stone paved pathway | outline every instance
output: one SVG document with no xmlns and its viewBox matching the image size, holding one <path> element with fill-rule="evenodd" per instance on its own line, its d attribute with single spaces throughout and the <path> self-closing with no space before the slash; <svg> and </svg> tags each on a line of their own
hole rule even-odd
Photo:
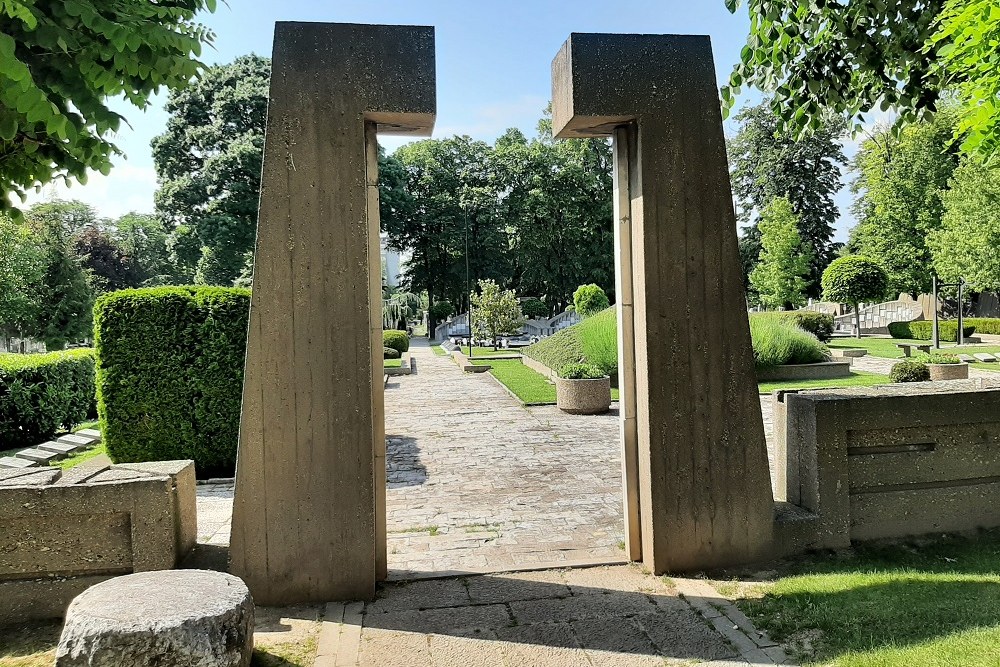
<svg viewBox="0 0 1000 667">
<path fill-rule="evenodd" d="M 315 667 L 353 666 L 370 667 L 569 666 L 647 667 L 695 663 L 717 667 L 788 664 L 785 654 L 728 601 L 723 599 L 704 581 L 652 577 L 633 565 L 473 576 L 382 585 L 374 603 L 332 603 L 326 606 Z"/>
</svg>

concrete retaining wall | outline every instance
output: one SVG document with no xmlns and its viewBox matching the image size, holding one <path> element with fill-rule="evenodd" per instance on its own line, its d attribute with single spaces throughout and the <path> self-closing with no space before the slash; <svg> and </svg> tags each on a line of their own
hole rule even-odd
<svg viewBox="0 0 1000 667">
<path fill-rule="evenodd" d="M 836 361 L 807 364 L 789 364 L 766 369 L 757 370 L 757 378 L 758 382 L 769 381 L 826 379 L 846 377 L 850 376 L 852 363 L 850 359 L 842 361 Z"/>
<path fill-rule="evenodd" d="M 796 548 L 843 547 L 852 541 L 1000 527 L 1000 380 L 969 380 L 792 393 L 775 392 L 774 404 L 776 482 L 779 498 L 814 515 Z"/>
<path fill-rule="evenodd" d="M 36 619 L 61 617 L 71 599 L 91 585 L 111 577 L 134 572 L 174 568 L 195 544 L 197 526 L 194 464 L 190 461 L 172 461 L 69 470 L 64 475 L 55 467 L 0 471 L 0 624 Z"/>
</svg>

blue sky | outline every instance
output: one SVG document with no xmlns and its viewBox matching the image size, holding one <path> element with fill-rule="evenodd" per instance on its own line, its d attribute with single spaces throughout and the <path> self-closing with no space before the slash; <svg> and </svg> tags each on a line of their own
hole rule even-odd
<svg viewBox="0 0 1000 667">
<path fill-rule="evenodd" d="M 507 0 L 503 2 L 463 2 L 444 0 L 427 2 L 318 0 L 228 0 L 228 6 L 220 2 L 217 12 L 202 19 L 216 34 L 215 47 L 204 52 L 203 61 L 220 64 L 251 52 L 270 56 L 274 21 L 287 20 L 427 25 L 436 27 L 438 113 L 434 136 L 441 137 L 464 133 L 490 142 L 507 128 L 516 125 L 530 137 L 550 95 L 550 62 L 570 32 L 608 32 L 706 34 L 712 37 L 718 80 L 726 78 L 744 43 L 749 25 L 745 10 L 733 16 L 725 9 L 723 0 L 620 0 L 614 3 L 580 0 L 570 3 L 551 0 Z M 149 142 L 165 128 L 167 116 L 163 109 L 164 95 L 145 113 L 123 103 L 114 106 L 132 125 L 118 133 L 117 142 L 128 158 L 118 160 L 110 177 L 93 176 L 86 186 L 48 188 L 39 198 L 78 198 L 95 206 L 101 215 L 117 216 L 130 210 L 152 211 L 156 184 Z M 838 198 L 842 217 L 836 238 L 846 240 L 848 196 Z M 397 137 L 384 137 L 383 144 L 391 150 L 401 142 Z"/>
</svg>

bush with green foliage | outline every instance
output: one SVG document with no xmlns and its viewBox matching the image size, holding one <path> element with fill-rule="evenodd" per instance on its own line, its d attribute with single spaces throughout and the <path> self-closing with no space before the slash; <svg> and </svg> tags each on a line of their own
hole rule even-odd
<svg viewBox="0 0 1000 667">
<path fill-rule="evenodd" d="M 750 317 L 760 317 L 765 316 L 778 317 L 791 322 L 801 328 L 817 336 L 820 341 L 826 342 L 832 337 L 834 326 L 834 318 L 831 314 L 800 310 L 800 311 L 771 312 L 767 313 L 755 313 Z"/>
<path fill-rule="evenodd" d="M 932 340 L 933 334 L 933 321 L 912 321 L 910 322 L 894 322 L 889 324 L 887 328 L 891 336 L 898 339 L 927 340 Z M 957 321 L 951 320 L 939 321 L 939 337 L 941 341 L 952 342 L 957 342 Z M 974 326 L 967 326 L 963 325 L 963 333 L 965 338 L 973 335 L 978 329 Z"/>
<path fill-rule="evenodd" d="M 444 300 L 437 301 L 429 307 L 428 312 L 433 319 L 438 322 L 444 321 L 449 317 L 454 314 L 455 310 L 454 306 L 450 301 Z"/>
<path fill-rule="evenodd" d="M 565 379 L 599 379 L 607 376 L 602 369 L 595 365 L 582 363 L 566 364 L 559 371 L 559 377 Z"/>
<path fill-rule="evenodd" d="M 617 316 L 617 308 L 610 307 L 580 323 L 580 338 L 584 357 L 590 363 L 601 369 L 604 373 L 612 378 L 613 386 L 617 386 L 618 376 Z"/>
<path fill-rule="evenodd" d="M 383 359 L 397 359 L 401 358 L 401 354 L 399 350 L 391 347 L 383 347 Z"/>
<path fill-rule="evenodd" d="M 750 318 L 750 328 L 754 354 L 755 365 L 757 369 L 769 368 L 789 364 L 805 364 L 825 362 L 832 358 L 829 349 L 819 341 L 816 336 L 800 328 L 790 321 L 774 315 L 764 314 Z"/>
<path fill-rule="evenodd" d="M 193 459 L 200 477 L 231 476 L 235 467 L 250 303 L 250 290 L 239 288 L 199 287 L 163 287 L 120 291 L 101 296 L 94 307 L 98 408 L 104 442 L 111 460 L 118 462 Z"/>
<path fill-rule="evenodd" d="M 896 383 L 915 382 L 930 381 L 930 371 L 926 364 L 916 360 L 906 360 L 893 365 L 889 375 L 891 380 Z"/>
<path fill-rule="evenodd" d="M 405 331 L 391 330 L 385 330 L 383 333 L 383 343 L 384 347 L 392 348 L 396 350 L 401 354 L 408 351 L 409 347 L 409 337 Z"/>
<path fill-rule="evenodd" d="M 0 354 L 0 450 L 40 444 L 62 429 L 69 429 L 95 414 L 94 351 L 89 348 L 42 354 Z"/>
<path fill-rule="evenodd" d="M 981 334 L 992 335 L 1000 335 L 1000 318 L 964 318 L 962 323 L 966 326 L 971 327 L 977 332 Z"/>
<path fill-rule="evenodd" d="M 609 307 L 610 302 L 604 290 L 598 285 L 591 283 L 592 284 L 582 285 L 578 287 L 573 296 L 575 311 L 583 317 L 588 317 L 597 313 Z"/>
<path fill-rule="evenodd" d="M 921 355 L 915 359 L 921 363 L 930 364 L 943 364 L 950 365 L 963 363 L 958 357 L 952 354 L 939 352 L 933 352 L 933 353 Z"/>
<path fill-rule="evenodd" d="M 548 306 L 538 298 L 533 297 L 523 300 L 520 305 L 522 313 L 526 318 L 533 319 L 538 319 L 547 318 L 549 311 Z"/>
</svg>

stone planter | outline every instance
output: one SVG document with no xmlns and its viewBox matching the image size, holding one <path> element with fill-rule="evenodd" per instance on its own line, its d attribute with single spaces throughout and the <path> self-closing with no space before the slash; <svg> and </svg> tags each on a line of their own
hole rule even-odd
<svg viewBox="0 0 1000 667">
<path fill-rule="evenodd" d="M 606 376 L 602 378 L 590 379 L 575 379 L 555 378 L 557 399 L 557 407 L 562 411 L 573 414 L 600 414 L 608 411 L 611 403 L 610 390 L 610 378 Z"/>
<path fill-rule="evenodd" d="M 927 364 L 930 374 L 931 381 L 968 379 L 968 364 L 963 362 L 954 364 L 935 364 L 931 363 Z"/>
</svg>

